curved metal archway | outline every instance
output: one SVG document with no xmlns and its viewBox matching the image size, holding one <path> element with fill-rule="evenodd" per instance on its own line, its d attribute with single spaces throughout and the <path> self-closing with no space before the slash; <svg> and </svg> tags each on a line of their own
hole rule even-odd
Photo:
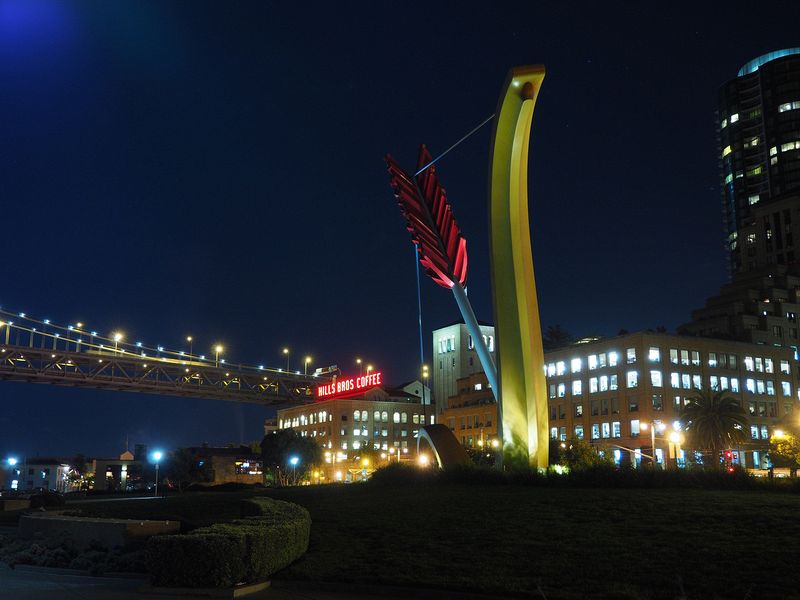
<svg viewBox="0 0 800 600">
<path fill-rule="evenodd" d="M 427 443 L 433 453 L 439 468 L 444 469 L 451 466 L 465 464 L 469 464 L 470 460 L 464 448 L 449 428 L 442 424 L 435 424 L 420 428 L 417 440 L 417 453 L 420 454 L 420 446 L 423 441 Z"/>
</svg>

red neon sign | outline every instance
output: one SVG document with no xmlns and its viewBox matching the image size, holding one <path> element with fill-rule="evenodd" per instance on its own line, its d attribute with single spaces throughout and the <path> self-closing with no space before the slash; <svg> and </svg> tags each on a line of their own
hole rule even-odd
<svg viewBox="0 0 800 600">
<path fill-rule="evenodd" d="M 322 399 L 354 394 L 366 389 L 382 385 L 382 372 L 378 372 L 365 375 L 338 380 L 327 384 L 317 386 L 317 397 Z"/>
</svg>

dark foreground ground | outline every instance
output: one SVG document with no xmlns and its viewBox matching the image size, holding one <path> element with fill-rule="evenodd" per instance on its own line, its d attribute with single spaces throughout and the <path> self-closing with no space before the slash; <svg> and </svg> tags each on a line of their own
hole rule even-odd
<svg viewBox="0 0 800 600">
<path fill-rule="evenodd" d="M 800 598 L 800 496 L 794 494 L 747 491 L 616 489 L 560 489 L 505 485 L 416 484 L 403 487 L 360 485 L 317 486 L 261 492 L 300 504 L 309 509 L 313 522 L 310 549 L 303 558 L 277 575 L 275 579 L 347 582 L 366 585 L 396 585 L 539 597 L 550 600 L 588 598 L 651 599 L 719 599 Z M 238 500 L 252 493 L 190 493 L 157 501 L 100 502 L 80 506 L 86 514 L 138 518 L 179 518 L 197 526 L 238 516 Z"/>
</svg>

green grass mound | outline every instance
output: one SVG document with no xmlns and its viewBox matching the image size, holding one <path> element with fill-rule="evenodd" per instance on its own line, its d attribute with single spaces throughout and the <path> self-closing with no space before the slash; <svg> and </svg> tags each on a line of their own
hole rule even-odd
<svg viewBox="0 0 800 600">
<path fill-rule="evenodd" d="M 299 505 L 268 498 L 254 498 L 241 501 L 241 513 L 243 518 L 198 529 L 184 535 L 153 536 L 147 543 L 145 559 L 153 585 L 171 587 L 229 587 L 242 582 L 248 583 L 262 580 L 290 564 L 305 553 L 308 548 L 311 520 L 307 510 Z"/>
</svg>

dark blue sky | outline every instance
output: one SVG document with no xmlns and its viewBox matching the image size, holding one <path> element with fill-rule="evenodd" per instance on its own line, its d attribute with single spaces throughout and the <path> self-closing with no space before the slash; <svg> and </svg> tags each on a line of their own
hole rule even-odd
<svg viewBox="0 0 800 600">
<path fill-rule="evenodd" d="M 612 10 L 575 3 L 461 4 L 446 3 L 76 2 L 0 0 L 0 190 L 2 205 L 0 305 L 64 323 L 81 320 L 102 333 L 118 329 L 153 345 L 177 347 L 188 333 L 196 337 L 195 349 L 222 340 L 232 360 L 279 365 L 284 344 L 320 363 L 353 368 L 356 355 L 375 363 L 392 382 L 414 378 L 419 357 L 413 253 L 381 159 L 389 151 L 411 168 L 420 141 L 439 153 L 493 111 L 507 69 L 515 64 L 544 63 L 548 71 L 534 117 L 530 172 L 534 255 L 543 324 L 560 324 L 580 336 L 679 324 L 725 281 L 714 123 L 715 90 L 748 60 L 768 51 L 799 44 L 797 2 L 745 3 Z M 165 446 L 258 439 L 266 409 L 224 403 L 0 383 L 0 453 L 115 454 L 126 440 Z M 491 320 L 486 215 L 489 126 L 442 160 L 439 171 L 469 244 L 470 292 L 479 319 Z M 451 295 L 426 280 L 422 286 L 427 353 L 431 329 L 459 316 Z"/>
</svg>

